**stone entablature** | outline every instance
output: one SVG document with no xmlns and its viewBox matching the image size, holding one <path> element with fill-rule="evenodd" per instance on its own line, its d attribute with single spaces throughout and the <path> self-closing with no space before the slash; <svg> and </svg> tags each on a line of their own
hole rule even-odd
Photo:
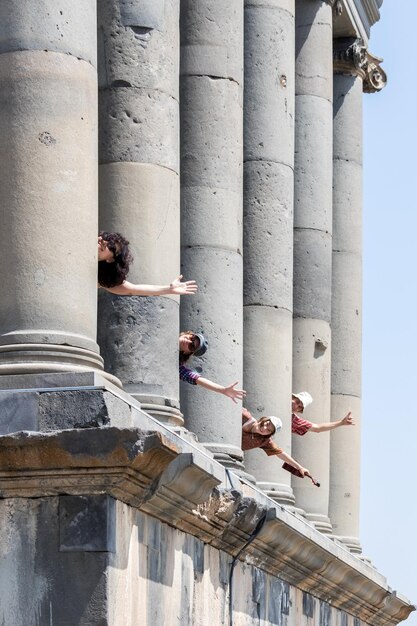
<svg viewBox="0 0 417 626">
<path fill-rule="evenodd" d="M 351 12 L 355 9 L 361 17 L 364 25 L 368 32 L 372 25 L 380 19 L 380 15 L 379 8 L 381 7 L 383 0 L 323 0 L 334 9 L 337 15 L 341 15 L 345 8 Z"/>
<path fill-rule="evenodd" d="M 0 436 L 0 498 L 41 498 L 67 495 L 93 497 L 107 495 L 159 520 L 180 531 L 190 534 L 212 547 L 251 565 L 371 625 L 390 626 L 407 617 L 414 607 L 388 587 L 385 578 L 373 568 L 350 553 L 345 547 L 323 535 L 305 521 L 279 505 L 251 485 L 242 482 L 204 452 L 178 436 L 139 409 L 134 402 L 126 407 L 130 410 L 135 428 L 106 427 L 63 430 L 48 432 L 21 432 Z M 230 479 L 235 487 L 230 488 Z"/>
<path fill-rule="evenodd" d="M 334 5 L 335 11 L 334 28 L 335 36 L 339 37 L 344 36 L 352 36 L 360 37 L 367 45 L 370 34 L 370 29 L 380 18 L 380 8 L 382 4 L 382 0 L 325 0 Z"/>
</svg>

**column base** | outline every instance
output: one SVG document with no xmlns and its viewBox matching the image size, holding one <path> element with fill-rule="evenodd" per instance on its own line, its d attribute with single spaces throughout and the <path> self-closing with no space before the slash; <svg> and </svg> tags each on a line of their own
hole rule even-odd
<svg viewBox="0 0 417 626">
<path fill-rule="evenodd" d="M 194 445 L 196 445 L 200 446 L 197 436 L 192 432 L 182 426 L 175 426 L 173 427 L 171 426 L 170 430 L 182 438 L 188 441 Z M 205 452 L 207 451 L 204 448 Z"/>
<path fill-rule="evenodd" d="M 26 344 L 16 344 L 0 345 L 0 376 L 26 375 L 54 373 L 66 373 L 98 372 L 118 387 L 122 386 L 118 378 L 103 371 L 103 360 L 99 353 L 91 350 L 68 345 L 40 343 L 28 343 Z"/>
<path fill-rule="evenodd" d="M 290 506 L 289 509 L 295 515 L 303 519 L 304 520 L 306 520 L 306 514 L 304 510 L 296 506 Z"/>
<path fill-rule="evenodd" d="M 377 568 L 372 561 L 370 557 L 369 557 L 365 555 L 362 554 L 358 555 L 358 558 L 365 563 L 377 571 Z"/>
<path fill-rule="evenodd" d="M 217 461 L 225 467 L 232 470 L 236 473 L 239 471 L 243 472 L 245 477 L 247 476 L 243 464 L 243 453 L 241 449 L 237 447 L 225 444 L 206 442 L 200 442 L 207 450 L 213 454 L 215 460 Z"/>
<path fill-rule="evenodd" d="M 358 538 L 355 537 L 335 535 L 330 538 L 338 541 L 348 548 L 350 552 L 356 555 L 362 555 L 362 547 Z"/>
<path fill-rule="evenodd" d="M 255 487 L 257 486 L 256 482 L 256 478 L 252 475 L 248 473 L 244 470 L 237 467 L 238 468 L 233 468 L 233 474 L 235 474 L 238 478 L 244 480 L 242 481 L 246 482 Z"/>
<path fill-rule="evenodd" d="M 125 385 L 125 391 L 128 393 L 136 400 L 140 403 L 143 410 L 162 423 L 171 427 L 174 426 L 182 427 L 184 423 L 183 415 L 180 410 L 178 400 L 154 394 L 145 394 L 134 392 L 129 392 L 129 385 Z"/>
<path fill-rule="evenodd" d="M 256 486 L 264 492 L 265 492 L 267 496 L 276 502 L 282 505 L 287 506 L 293 506 L 295 502 L 295 497 L 291 488 L 284 484 L 277 483 L 263 482 L 257 481 Z"/>
<path fill-rule="evenodd" d="M 327 516 L 318 514 L 313 514 L 305 513 L 305 519 L 315 527 L 319 531 L 323 534 L 332 534 L 333 530 L 330 520 Z"/>
</svg>

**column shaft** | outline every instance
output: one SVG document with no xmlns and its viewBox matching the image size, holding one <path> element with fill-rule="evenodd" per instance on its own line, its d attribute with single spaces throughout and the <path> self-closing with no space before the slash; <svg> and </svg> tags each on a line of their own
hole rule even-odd
<svg viewBox="0 0 417 626">
<path fill-rule="evenodd" d="M 293 347 L 293 391 L 308 390 L 314 398 L 313 410 L 306 413 L 316 422 L 327 422 L 330 418 L 330 339 L 331 285 L 332 172 L 332 7 L 322 1 L 296 0 L 296 89 L 294 238 L 294 324 Z M 329 475 L 329 434 L 293 436 L 293 453 L 295 458 L 319 478 L 322 486 L 319 491 L 306 482 L 294 479 L 293 484 L 297 505 L 304 509 L 308 518 L 321 530 L 327 532 L 332 530 L 328 519 Z"/>
<path fill-rule="evenodd" d="M 337 420 L 351 411 L 357 426 L 339 429 L 331 433 L 331 462 L 329 514 L 332 521 L 335 535 L 354 551 L 360 551 L 359 538 L 360 458 L 361 331 L 362 309 L 362 156 L 362 78 L 353 71 L 351 75 L 339 73 L 336 65 L 334 79 L 334 148 L 333 193 L 333 269 L 332 292 L 332 414 Z"/>
<path fill-rule="evenodd" d="M 245 79 L 244 102 L 244 385 L 249 395 L 246 404 L 256 418 L 266 415 L 282 416 L 284 427 L 277 440 L 281 448 L 291 454 L 290 402 L 292 379 L 292 317 L 293 231 L 294 102 L 294 0 L 245 0 Z M 245 468 L 256 477 L 258 485 L 272 497 L 283 503 L 294 503 L 290 474 L 280 469 L 280 464 L 258 449 L 245 453 Z"/>
<path fill-rule="evenodd" d="M 205 376 L 223 385 L 242 380 L 242 167 L 243 119 L 242 106 L 243 52 L 243 0 L 220 3 L 215 0 L 182 0 L 181 5 L 181 176 L 182 186 L 181 207 L 182 273 L 193 276 L 201 286 L 197 296 L 181 302 L 181 326 L 183 330 L 202 330 L 208 339 L 209 349 L 202 359 Z M 229 462 L 231 457 L 241 459 L 241 422 L 240 407 L 220 394 L 189 386 L 184 383 L 181 398 L 187 426 L 222 460 Z"/>
<path fill-rule="evenodd" d="M 64 0 L 57 6 L 55 0 L 23 0 L 18 3 L 7 0 L 0 6 L 0 131 L 2 139 L 0 147 L 0 189 L 3 205 L 0 229 L 0 243 L 3 254 L 4 268 L 1 275 L 0 328 L 0 374 L 8 374 L 85 370 L 103 367 L 96 342 L 97 206 L 97 98 L 95 2 L 91 0 Z"/>
<path fill-rule="evenodd" d="M 179 49 L 179 0 L 160 1 L 146 0 L 133 4 L 116 0 L 103 0 L 99 5 L 99 102 L 100 140 L 99 145 L 100 169 L 100 229 L 120 232 L 129 239 L 135 260 L 128 278 L 132 283 L 167 284 L 179 273 L 179 122 L 178 97 Z M 178 297 L 118 297 L 101 290 L 99 301 L 99 341 L 107 369 L 121 379 L 126 390 L 142 402 L 142 406 L 161 420 L 178 424 L 182 423 L 178 398 L 178 324 L 179 314 Z"/>
</svg>

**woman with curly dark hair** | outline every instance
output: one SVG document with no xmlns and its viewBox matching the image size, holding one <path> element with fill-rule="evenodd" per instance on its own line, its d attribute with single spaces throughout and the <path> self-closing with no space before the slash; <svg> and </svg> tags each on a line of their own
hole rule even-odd
<svg viewBox="0 0 417 626">
<path fill-rule="evenodd" d="M 180 276 L 174 280 L 168 285 L 164 286 L 154 285 L 142 285 L 130 283 L 126 280 L 133 257 L 129 248 L 129 241 L 120 234 L 101 231 L 98 237 L 98 280 L 99 286 L 116 295 L 130 296 L 134 295 L 143 296 L 152 296 L 173 294 L 178 295 L 193 295 L 197 290 L 197 286 L 195 281 L 187 281 L 181 282 L 182 276 Z"/>
<path fill-rule="evenodd" d="M 225 386 L 221 385 L 201 376 L 199 373 L 189 368 L 184 364 L 193 356 L 201 356 L 207 351 L 208 343 L 203 334 L 191 331 L 180 332 L 179 341 L 179 370 L 180 380 L 190 384 L 202 386 L 206 389 L 222 394 L 232 399 L 235 404 L 246 396 L 246 391 L 239 389 L 235 389 L 238 382 Z"/>
</svg>

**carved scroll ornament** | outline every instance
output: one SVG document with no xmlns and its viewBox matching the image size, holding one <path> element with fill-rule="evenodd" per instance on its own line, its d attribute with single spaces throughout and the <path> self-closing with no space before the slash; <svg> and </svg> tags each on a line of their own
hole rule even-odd
<svg viewBox="0 0 417 626">
<path fill-rule="evenodd" d="M 384 88 L 387 82 L 387 76 L 381 66 L 383 59 L 375 56 L 369 52 L 361 39 L 335 39 L 333 52 L 334 68 L 334 72 L 338 74 L 356 75 L 361 77 L 363 81 L 363 91 L 367 93 L 371 93 L 379 91 Z"/>
</svg>

